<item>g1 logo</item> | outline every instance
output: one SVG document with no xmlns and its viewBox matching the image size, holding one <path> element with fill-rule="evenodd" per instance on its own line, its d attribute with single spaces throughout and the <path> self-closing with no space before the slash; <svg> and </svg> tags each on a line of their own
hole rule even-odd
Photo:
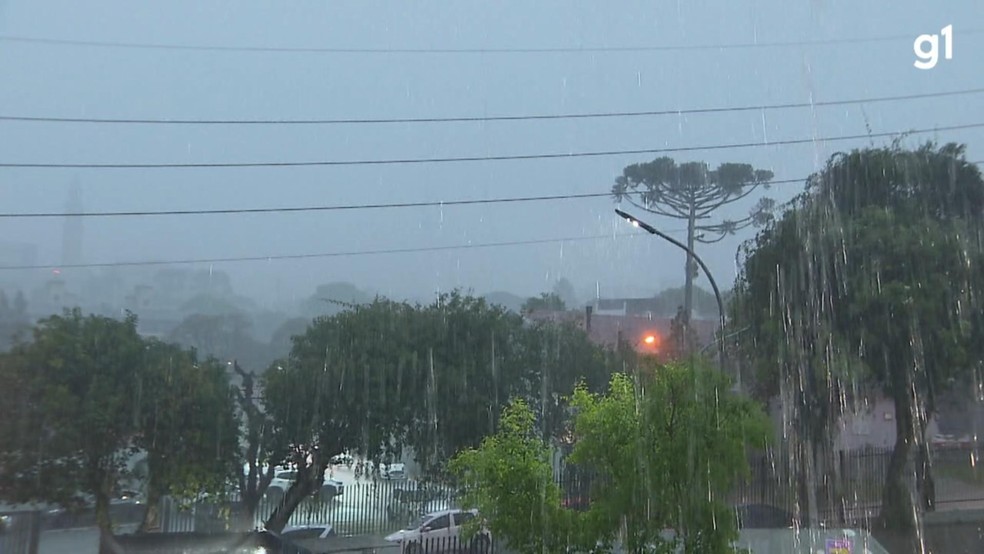
<svg viewBox="0 0 984 554">
<path fill-rule="evenodd" d="M 939 35 L 935 34 L 924 34 L 919 36 L 914 40 L 913 49 L 917 59 L 914 63 L 914 66 L 919 69 L 926 70 L 932 69 L 936 66 L 939 59 Z M 948 60 L 952 59 L 953 53 L 953 30 L 951 24 L 943 28 L 940 33 L 944 39 L 944 57 Z"/>
</svg>

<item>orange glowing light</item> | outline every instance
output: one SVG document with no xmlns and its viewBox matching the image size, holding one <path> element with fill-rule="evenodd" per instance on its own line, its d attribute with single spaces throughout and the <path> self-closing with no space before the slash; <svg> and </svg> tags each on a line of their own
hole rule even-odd
<svg viewBox="0 0 984 554">
<path fill-rule="evenodd" d="M 645 337 L 644 342 L 649 345 L 653 345 L 656 343 L 656 339 L 654 335 L 649 335 Z"/>
</svg>

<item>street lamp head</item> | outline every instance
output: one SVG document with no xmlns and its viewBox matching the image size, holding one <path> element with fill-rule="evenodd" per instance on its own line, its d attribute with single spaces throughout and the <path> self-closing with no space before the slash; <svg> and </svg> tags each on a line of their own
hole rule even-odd
<svg viewBox="0 0 984 554">
<path fill-rule="evenodd" d="M 619 209 L 615 209 L 615 213 L 637 228 L 641 228 L 650 233 L 651 234 L 657 234 L 656 230 L 651 226 L 645 223 L 625 212 Z"/>
</svg>

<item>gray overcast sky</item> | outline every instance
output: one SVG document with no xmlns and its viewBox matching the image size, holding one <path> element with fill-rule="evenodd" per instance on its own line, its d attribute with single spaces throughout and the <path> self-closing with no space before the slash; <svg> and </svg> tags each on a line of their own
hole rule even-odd
<svg viewBox="0 0 984 554">
<path fill-rule="evenodd" d="M 352 118 L 464 116 L 676 109 L 833 100 L 984 87 L 984 6 L 979 1 L 821 0 L 705 0 L 654 2 L 509 1 L 489 2 L 168 2 L 0 0 L 0 35 L 188 45 L 404 49 L 672 46 L 903 36 L 897 40 L 828 45 L 650 51 L 535 53 L 322 53 L 183 50 L 54 45 L 0 40 L 0 110 L 3 114 L 125 118 Z M 0 122 L 0 162 L 219 162 L 332 160 L 473 156 L 652 148 L 759 142 L 763 147 L 674 154 L 679 161 L 746 162 L 775 171 L 776 179 L 801 178 L 820 167 L 832 152 L 866 144 L 862 141 L 768 147 L 770 141 L 859 134 L 880 132 L 984 122 L 984 94 L 968 96 L 810 109 L 643 118 L 436 124 L 221 127 Z M 62 211 L 73 179 L 78 181 L 86 210 L 194 209 L 444 200 L 607 191 L 624 165 L 653 158 L 639 155 L 548 160 L 342 167 L 202 169 L 0 169 L 1 211 Z M 204 258 L 421 247 L 623 233 L 630 230 L 614 217 L 610 198 L 542 203 L 294 214 L 98 219 L 84 221 L 85 261 Z M 655 290 L 682 283 L 682 253 L 654 238 L 609 239 L 570 243 L 316 260 L 215 264 L 232 275 L 236 289 L 265 303 L 308 295 L 319 282 L 346 281 L 390 295 L 423 297 L 452 287 L 534 293 L 567 276 L 582 294 L 600 284 L 602 295 Z M 0 240 L 37 243 L 40 264 L 61 260 L 60 220 L 0 220 Z M 912 39 L 954 25 L 954 57 L 925 72 L 913 67 Z M 701 251 L 723 286 L 729 287 L 735 273 L 735 250 L 747 232 Z M 913 136 L 912 140 L 967 141 L 971 159 L 984 159 L 984 129 Z M 779 184 L 768 194 L 784 202 L 802 187 Z M 649 219 L 679 237 L 683 221 Z M 742 215 L 747 203 L 723 215 Z"/>
</svg>

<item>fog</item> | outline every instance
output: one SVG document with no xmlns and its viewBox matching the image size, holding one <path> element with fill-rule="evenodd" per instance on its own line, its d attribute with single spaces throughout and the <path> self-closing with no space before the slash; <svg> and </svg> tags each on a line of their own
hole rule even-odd
<svg viewBox="0 0 984 554">
<path fill-rule="evenodd" d="M 193 2 L 145 3 L 0 1 L 0 115 L 156 119 L 352 119 L 509 116 L 696 109 L 830 101 L 961 90 L 977 86 L 984 35 L 972 26 L 980 13 L 976 0 L 936 2 L 784 0 L 596 3 L 592 2 Z M 227 272 L 236 292 L 273 307 L 311 295 L 317 285 L 340 280 L 396 298 L 430 299 L 435 292 L 455 288 L 532 295 L 566 277 L 582 297 L 650 294 L 683 281 L 683 252 L 655 237 L 641 236 L 614 214 L 612 197 L 547 201 L 283 213 L 79 218 L 66 226 L 65 218 L 0 218 L 1 242 L 34 245 L 34 256 L 6 255 L 1 266 L 39 265 L 47 269 L 0 270 L 0 288 L 35 289 L 60 265 L 330 254 L 324 257 L 187 264 L 179 267 Z M 670 116 L 516 121 L 309 125 L 173 125 L 0 121 L 0 164 L 169 164 L 396 160 L 687 148 L 752 143 L 749 147 L 666 152 L 678 161 L 739 162 L 771 170 L 782 183 L 723 210 L 719 217 L 741 218 L 762 194 L 786 202 L 833 152 L 892 140 L 882 133 L 981 123 L 984 95 Z M 0 168 L 0 201 L 3 213 L 223 209 L 408 203 L 608 192 L 624 166 L 663 154 L 645 153 L 544 159 L 287 167 L 147 168 Z M 913 38 L 953 23 L 954 55 L 929 71 L 914 68 Z M 734 280 L 736 247 L 755 233 L 751 227 L 699 251 L 724 289 Z M 969 143 L 968 159 L 981 160 L 980 127 L 911 135 L 907 145 L 930 139 Z M 686 222 L 639 213 L 641 218 L 681 239 Z M 27 41 L 23 38 L 118 43 L 89 46 Z M 568 238 L 578 240 L 477 247 L 481 245 Z M 464 248 L 394 253 L 371 252 L 469 246 Z M 106 269 L 63 269 L 67 277 Z M 868 135 L 872 138 L 832 141 L 824 138 Z"/>
</svg>

